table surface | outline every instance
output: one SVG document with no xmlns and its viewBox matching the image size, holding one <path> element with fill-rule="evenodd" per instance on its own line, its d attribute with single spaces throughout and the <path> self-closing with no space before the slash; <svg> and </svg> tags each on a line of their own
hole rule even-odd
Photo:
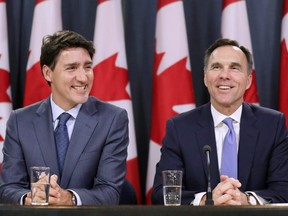
<svg viewBox="0 0 288 216">
<path fill-rule="evenodd" d="M 94 215 L 101 216 L 103 215 L 108 216 L 128 216 L 132 215 L 149 216 L 159 216 L 163 215 L 168 216 L 180 216 L 191 215 L 195 216 L 199 215 L 204 216 L 215 216 L 219 215 L 223 216 L 227 216 L 231 215 L 236 216 L 241 215 L 266 216 L 279 216 L 288 216 L 288 205 L 284 204 L 279 205 L 259 206 L 186 206 L 172 207 L 144 205 L 124 206 L 81 206 L 77 207 L 59 206 L 31 206 L 9 205 L 0 205 L 0 215 L 3 216 L 17 215 L 26 216 L 37 216 L 58 216 L 56 215 L 63 216 L 82 216 L 80 215 L 87 216 Z"/>
</svg>

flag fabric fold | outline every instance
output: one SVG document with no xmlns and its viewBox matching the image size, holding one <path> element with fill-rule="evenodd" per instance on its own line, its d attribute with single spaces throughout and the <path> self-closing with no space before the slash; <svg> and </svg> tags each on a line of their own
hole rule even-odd
<svg viewBox="0 0 288 216">
<path fill-rule="evenodd" d="M 4 0 L 0 0 L 0 24 L 1 28 L 0 35 L 0 173 L 1 171 L 1 167 L 3 158 L 2 151 L 6 130 L 6 124 L 12 110 L 11 88 L 10 85 L 10 69 L 9 64 L 8 41 L 8 35 L 7 22 L 6 5 L 6 1 Z"/>
<path fill-rule="evenodd" d="M 40 57 L 42 41 L 43 37 L 49 34 L 52 34 L 57 31 L 62 29 L 61 3 L 61 0 L 36 0 L 35 5 L 33 19 L 31 35 L 30 39 L 29 52 L 28 60 L 26 68 L 26 75 L 23 106 L 26 106 L 33 103 L 37 102 L 48 97 L 51 92 L 51 90 L 48 84 L 43 77 L 40 65 Z"/>
<path fill-rule="evenodd" d="M 280 68 L 279 89 L 279 110 L 285 114 L 286 120 L 286 125 L 288 128 L 288 87 L 287 83 L 288 79 L 288 0 L 284 0 L 283 3 L 283 15 L 281 29 L 281 53 Z"/>
<path fill-rule="evenodd" d="M 156 21 L 155 51 L 153 75 L 151 132 L 150 138 L 149 149 L 147 174 L 146 185 L 146 203 L 151 205 L 151 196 L 154 177 L 157 163 L 160 159 L 160 149 L 162 145 L 162 140 L 165 134 L 166 121 L 170 118 L 180 113 L 195 108 L 195 103 L 194 92 L 192 82 L 191 68 L 190 63 L 186 28 L 183 4 L 182 0 L 159 0 L 158 5 Z"/>
<path fill-rule="evenodd" d="M 91 92 L 91 94 L 102 100 L 123 108 L 127 110 L 129 121 L 129 139 L 127 165 L 126 179 L 132 184 L 137 196 L 137 200 L 140 205 L 141 201 L 141 191 L 139 174 L 139 170 L 136 139 L 134 122 L 134 118 L 132 106 L 132 100 L 129 83 L 124 34 L 124 30 L 122 8 L 120 0 L 102 0 L 98 2 L 96 17 L 94 36 L 94 43 L 96 51 L 93 61 L 94 79 L 94 83 Z"/>
<path fill-rule="evenodd" d="M 245 0 L 223 0 L 223 5 L 222 18 L 221 29 L 222 37 L 231 39 L 236 40 L 242 45 L 249 49 L 253 56 L 251 38 L 249 24 L 247 9 Z M 253 65 L 252 78 L 252 83 L 249 89 L 245 91 L 244 100 L 250 103 L 259 104 L 258 92 L 257 88 L 256 75 L 254 66 Z"/>
</svg>

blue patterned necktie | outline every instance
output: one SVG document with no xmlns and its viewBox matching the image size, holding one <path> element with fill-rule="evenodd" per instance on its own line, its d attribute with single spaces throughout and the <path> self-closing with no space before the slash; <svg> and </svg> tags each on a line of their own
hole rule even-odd
<svg viewBox="0 0 288 216">
<path fill-rule="evenodd" d="M 237 179 L 238 167 L 237 163 L 238 159 L 237 149 L 236 136 L 233 126 L 233 119 L 231 118 L 227 118 L 222 121 L 228 126 L 229 129 L 224 139 L 224 140 L 222 152 L 221 174 L 230 177 Z"/>
<path fill-rule="evenodd" d="M 69 139 L 68 132 L 66 124 L 68 120 L 71 116 L 70 114 L 64 112 L 58 117 L 59 121 L 54 133 L 55 137 L 55 141 L 57 150 L 58 162 L 60 170 L 60 173 L 62 173 L 64 163 L 66 154 L 68 147 L 69 143 Z"/>
</svg>

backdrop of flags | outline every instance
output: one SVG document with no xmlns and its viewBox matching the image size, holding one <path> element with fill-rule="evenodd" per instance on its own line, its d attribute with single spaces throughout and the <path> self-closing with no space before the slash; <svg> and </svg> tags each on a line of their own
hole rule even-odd
<svg viewBox="0 0 288 216">
<path fill-rule="evenodd" d="M 45 35 L 52 34 L 57 31 L 62 29 L 61 0 L 36 0 L 35 4 L 31 35 L 30 40 L 29 53 L 28 60 L 26 68 L 26 77 L 24 95 L 24 100 L 23 105 L 26 106 L 33 103 L 37 102 L 48 97 L 51 92 L 51 90 L 49 86 L 43 77 L 40 66 L 40 58 L 42 39 Z"/>
<path fill-rule="evenodd" d="M 133 110 L 132 107 L 132 98 L 129 84 L 125 45 L 123 19 L 121 0 L 102 0 L 98 2 L 95 25 L 94 40 L 96 51 L 93 61 L 94 75 L 94 83 L 91 92 L 91 94 L 102 100 L 106 101 L 123 108 L 127 110 L 129 121 L 129 138 L 128 153 L 126 178 L 132 185 L 136 191 L 138 203 L 141 203 L 141 199 L 140 184 L 138 162 L 136 138 L 135 131 Z"/>
<path fill-rule="evenodd" d="M 288 87 L 287 83 L 288 79 L 288 0 L 284 0 L 283 3 L 283 14 L 281 30 L 282 30 L 281 37 L 281 58 L 280 69 L 279 90 L 279 110 L 283 112 L 285 114 L 286 118 L 286 126 L 288 126 Z"/>
<path fill-rule="evenodd" d="M 8 37 L 6 6 L 6 1 L 4 0 L 0 0 L 0 24 L 1 28 L 0 33 L 0 173 L 1 171 L 1 167 L 3 158 L 2 151 L 3 144 L 5 136 L 6 127 L 6 123 L 8 119 L 12 109 L 11 91 L 10 84 L 9 58 L 8 47 Z"/>
<path fill-rule="evenodd" d="M 156 20 L 155 51 L 154 62 L 152 96 L 152 108 L 151 131 L 149 149 L 146 188 L 146 203 L 151 204 L 151 196 L 156 164 L 160 158 L 160 150 L 162 143 L 162 139 L 165 133 L 166 121 L 170 118 L 180 113 L 191 109 L 195 107 L 194 91 L 192 84 L 192 79 L 189 55 L 183 4 L 182 0 L 159 0 Z"/>
<path fill-rule="evenodd" d="M 223 38 L 228 38 L 233 39 L 238 41 L 240 45 L 242 45 L 249 49 L 253 54 L 251 38 L 249 23 L 246 2 L 246 0 L 223 0 L 223 10 L 222 15 L 221 32 Z M 246 92 L 244 98 L 245 101 L 250 103 L 259 104 L 257 85 L 256 79 L 255 68 L 253 64 L 252 78 L 253 77 L 251 86 Z"/>
</svg>

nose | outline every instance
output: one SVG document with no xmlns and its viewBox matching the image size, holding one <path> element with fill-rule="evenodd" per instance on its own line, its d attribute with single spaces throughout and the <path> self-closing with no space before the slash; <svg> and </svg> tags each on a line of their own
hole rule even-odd
<svg viewBox="0 0 288 216">
<path fill-rule="evenodd" d="M 82 82 L 86 82 L 87 81 L 87 77 L 86 72 L 83 68 L 80 68 L 77 73 L 76 78 L 78 81 Z"/>
<path fill-rule="evenodd" d="M 230 73 L 230 72 L 229 68 L 223 68 L 220 73 L 220 77 L 223 78 L 228 78 Z"/>
</svg>

